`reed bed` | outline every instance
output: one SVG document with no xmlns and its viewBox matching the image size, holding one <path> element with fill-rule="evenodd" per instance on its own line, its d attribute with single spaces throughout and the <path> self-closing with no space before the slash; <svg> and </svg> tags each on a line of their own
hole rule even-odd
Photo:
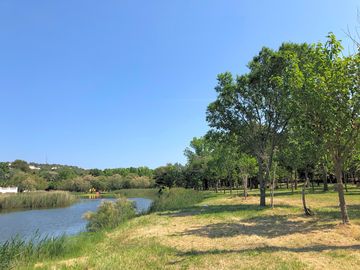
<svg viewBox="0 0 360 270">
<path fill-rule="evenodd" d="M 19 237 L 15 237 L 1 244 L 0 245 L 0 269 L 15 269 L 19 263 L 25 263 L 32 260 L 54 258 L 60 254 L 62 254 L 66 248 L 65 242 L 66 238 L 65 236 L 57 237 L 47 237 L 49 236 L 41 237 L 39 233 L 37 233 L 28 241 L 23 240 Z"/>
<path fill-rule="evenodd" d="M 171 210 L 176 210 L 185 208 L 193 206 L 201 201 L 205 198 L 205 194 L 196 190 L 180 188 L 175 188 L 165 191 L 156 198 L 153 202 L 150 208 L 150 212 L 162 211 Z"/>
<path fill-rule="evenodd" d="M 34 192 L 22 193 L 14 194 L 0 195 L 0 210 L 15 209 L 26 209 L 49 208 L 64 207 L 72 204 L 77 201 L 77 197 L 69 192 L 63 191 L 43 192 Z"/>
</svg>

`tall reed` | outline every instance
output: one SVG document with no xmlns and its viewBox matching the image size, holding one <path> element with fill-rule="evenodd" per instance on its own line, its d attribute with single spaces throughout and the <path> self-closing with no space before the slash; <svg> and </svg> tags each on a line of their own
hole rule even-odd
<svg viewBox="0 0 360 270">
<path fill-rule="evenodd" d="M 23 264 L 32 260 L 52 258 L 56 257 L 64 253 L 66 249 L 65 236 L 57 237 L 40 237 L 40 234 L 36 233 L 30 241 L 26 241 L 17 236 L 7 241 L 0 245 L 0 269 L 15 269 L 16 265 Z"/>
<path fill-rule="evenodd" d="M 163 193 L 158 196 L 153 202 L 150 208 L 150 212 L 170 210 L 176 210 L 192 206 L 202 201 L 205 197 L 204 193 L 194 190 L 190 189 L 178 188 L 174 188 L 169 190 L 163 191 Z"/>
<path fill-rule="evenodd" d="M 68 192 L 62 191 L 47 192 L 43 192 L 30 192 L 26 193 L 10 194 L 0 195 L 0 209 L 15 209 L 28 208 L 32 209 L 41 208 L 48 208 L 63 207 L 68 206 L 77 201 L 77 197 Z"/>
</svg>

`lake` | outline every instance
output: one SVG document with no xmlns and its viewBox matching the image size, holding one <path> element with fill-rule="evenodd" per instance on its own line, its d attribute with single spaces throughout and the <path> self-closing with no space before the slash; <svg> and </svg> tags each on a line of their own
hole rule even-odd
<svg viewBox="0 0 360 270">
<path fill-rule="evenodd" d="M 0 213 L 0 243 L 8 240 L 17 235 L 26 240 L 30 239 L 36 233 L 37 229 L 42 236 L 48 235 L 50 236 L 73 235 L 86 230 L 87 221 L 81 217 L 88 211 L 95 211 L 102 201 L 107 200 L 116 200 L 114 199 L 82 199 L 77 203 L 76 203 L 71 206 L 63 208 L 28 210 L 16 211 L 14 212 Z M 143 198 L 128 198 L 135 202 L 136 209 L 137 213 L 147 211 L 149 208 L 152 200 Z"/>
</svg>

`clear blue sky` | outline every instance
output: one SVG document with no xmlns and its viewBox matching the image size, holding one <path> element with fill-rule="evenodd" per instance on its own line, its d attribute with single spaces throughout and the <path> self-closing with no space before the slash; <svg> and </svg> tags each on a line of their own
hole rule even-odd
<svg viewBox="0 0 360 270">
<path fill-rule="evenodd" d="M 285 41 L 302 42 L 312 42 L 323 41 L 328 32 L 332 31 L 340 38 L 346 39 L 343 32 L 349 25 L 352 29 L 356 24 L 356 9 L 360 7 L 358 0 L 256 1 L 199 0 L 125 1 L 61 0 L 57 1 L 39 0 L 30 1 L 2 0 L 0 4 L 0 103 L 1 126 L 0 139 L 0 161 L 19 159 L 44 163 L 47 155 L 49 162 L 99 168 L 137 166 L 157 167 L 168 162 L 185 162 L 183 151 L 193 137 L 202 135 L 208 130 L 205 118 L 206 107 L 215 97 L 216 74 L 226 71 L 245 73 L 248 61 L 264 46 L 275 48 Z"/>
</svg>

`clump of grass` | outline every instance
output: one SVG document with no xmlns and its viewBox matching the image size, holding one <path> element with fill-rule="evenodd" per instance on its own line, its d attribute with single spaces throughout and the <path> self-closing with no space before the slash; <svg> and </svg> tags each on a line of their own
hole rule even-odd
<svg viewBox="0 0 360 270">
<path fill-rule="evenodd" d="M 124 189 L 118 190 L 113 193 L 118 194 L 119 194 L 128 198 L 137 197 L 145 198 L 154 199 L 156 198 L 158 193 L 158 189 L 150 188 L 146 188 L 148 189 Z"/>
<path fill-rule="evenodd" d="M 105 229 L 110 229 L 116 227 L 127 220 L 132 218 L 136 216 L 135 206 L 134 206 L 133 202 L 129 201 L 125 198 L 119 198 L 116 202 L 104 201 L 99 207 L 96 212 L 88 212 L 83 216 L 89 221 L 87 225 L 87 230 L 91 232 L 99 231 Z"/>
<path fill-rule="evenodd" d="M 205 197 L 203 192 L 195 191 L 197 190 L 179 188 L 176 188 L 165 191 L 156 198 L 153 202 L 150 208 L 150 212 L 170 210 L 176 210 L 181 209 L 192 206 L 202 201 Z"/>
<path fill-rule="evenodd" d="M 31 240 L 27 241 L 23 240 L 18 236 L 11 239 L 7 241 L 0 245 L 0 269 L 11 269 L 16 267 L 17 265 L 26 263 L 33 260 L 44 259 L 49 259 L 54 258 L 58 256 L 63 253 L 66 249 L 65 236 L 57 237 L 46 237 L 40 238 L 40 234 L 36 234 Z"/>
<path fill-rule="evenodd" d="M 39 208 L 48 208 L 63 207 L 68 206 L 72 204 L 77 201 L 77 197 L 68 192 L 64 191 L 56 191 L 52 192 L 34 192 L 3 195 L 0 196 L 0 209 L 15 209 L 28 208 L 32 209 Z"/>
</svg>

